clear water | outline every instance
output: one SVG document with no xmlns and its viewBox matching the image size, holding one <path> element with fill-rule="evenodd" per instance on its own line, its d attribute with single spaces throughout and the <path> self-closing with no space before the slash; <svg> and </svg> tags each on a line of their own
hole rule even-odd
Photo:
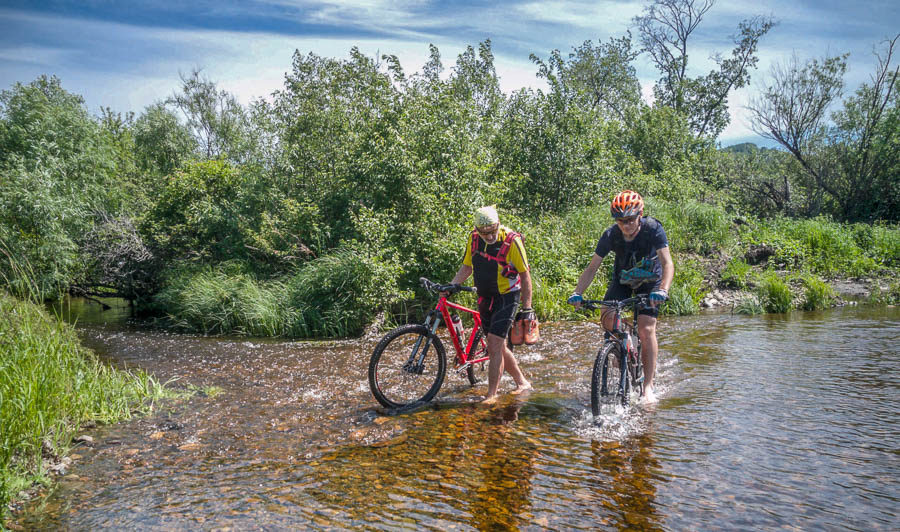
<svg viewBox="0 0 900 532">
<path fill-rule="evenodd" d="M 91 429 L 94 445 L 76 448 L 76 463 L 49 496 L 28 506 L 16 521 L 25 528 L 92 530 L 131 528 L 159 530 L 387 529 L 391 530 L 620 529 L 704 530 L 715 529 L 897 530 L 900 503 L 899 352 L 900 308 L 848 308 L 823 312 L 757 317 L 714 315 L 663 319 L 660 324 L 659 404 L 606 413 L 599 427 L 590 415 L 589 374 L 600 336 L 597 324 L 547 324 L 540 345 L 516 349 L 522 367 L 536 387 L 526 398 L 506 395 L 493 407 L 477 405 L 487 386 L 469 387 L 465 379 L 450 372 L 435 405 L 404 415 L 384 416 L 368 391 L 365 368 L 377 338 L 321 343 L 208 338 L 149 331 L 92 319 L 78 326 L 86 343 L 117 366 L 142 367 L 175 386 L 193 385 L 212 393 L 164 405 L 154 415 L 118 425 Z"/>
</svg>

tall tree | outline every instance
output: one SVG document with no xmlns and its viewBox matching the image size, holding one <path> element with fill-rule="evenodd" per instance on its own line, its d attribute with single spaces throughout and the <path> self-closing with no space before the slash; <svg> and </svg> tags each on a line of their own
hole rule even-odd
<svg viewBox="0 0 900 532">
<path fill-rule="evenodd" d="M 248 148 L 245 130 L 246 118 L 244 109 L 234 97 L 225 91 L 219 91 L 216 83 L 203 76 L 200 70 L 196 69 L 188 75 L 181 74 L 182 85 L 181 92 L 173 95 L 165 102 L 181 111 L 187 120 L 187 124 L 195 137 L 204 157 L 208 159 L 226 157 L 235 162 L 243 162 Z"/>
<path fill-rule="evenodd" d="M 689 44 L 692 35 L 714 4 L 714 0 L 652 0 L 642 15 L 634 18 L 633 22 L 639 32 L 643 51 L 647 52 L 662 76 L 653 89 L 657 103 L 669 106 L 688 117 L 693 133 L 698 136 L 717 137 L 730 121 L 727 105 L 729 92 L 749 84 L 749 72 L 758 64 L 757 49 L 759 41 L 775 24 L 771 17 L 757 16 L 739 23 L 739 33 L 733 37 L 735 47 L 727 59 L 718 54 L 712 56 L 718 68 L 703 76 L 690 77 L 688 72 Z"/>
<path fill-rule="evenodd" d="M 628 109 L 635 109 L 640 102 L 640 86 L 633 63 L 639 52 L 633 49 L 630 35 L 616 39 L 612 38 L 606 43 L 600 43 L 595 46 L 589 39 L 564 58 L 558 50 L 554 50 L 546 62 L 533 54 L 529 57 L 538 67 L 538 76 L 547 80 L 552 91 L 559 93 L 567 100 L 573 101 L 584 110 L 601 112 L 606 115 L 625 120 Z"/>
<path fill-rule="evenodd" d="M 870 83 L 862 85 L 829 120 L 828 111 L 842 96 L 847 55 L 809 61 L 803 64 L 795 57 L 786 65 L 775 65 L 763 93 L 749 105 L 755 131 L 765 137 L 775 140 L 790 152 L 814 181 L 837 205 L 835 215 L 848 220 L 896 219 L 900 198 L 900 181 L 896 176 L 900 138 L 897 133 L 898 107 L 897 83 L 900 66 L 891 66 L 899 35 L 885 43 L 886 52 L 876 54 L 878 65 Z"/>
</svg>

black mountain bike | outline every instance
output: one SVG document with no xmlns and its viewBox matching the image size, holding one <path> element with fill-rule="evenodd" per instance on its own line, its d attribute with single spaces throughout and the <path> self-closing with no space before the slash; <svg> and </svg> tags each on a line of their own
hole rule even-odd
<svg viewBox="0 0 900 532">
<path fill-rule="evenodd" d="M 614 314 L 614 331 L 607 334 L 603 344 L 599 350 L 594 363 L 591 380 L 591 407 L 594 418 L 598 417 L 605 406 L 620 404 L 624 407 L 628 407 L 630 392 L 636 392 L 639 396 L 643 390 L 644 379 L 640 340 L 637 331 L 637 316 L 640 309 L 650 306 L 648 295 L 641 295 L 620 301 L 582 300 L 582 306 L 589 310 L 596 310 L 606 306 Z M 624 314 L 629 307 L 632 311 L 631 321 Z"/>
</svg>

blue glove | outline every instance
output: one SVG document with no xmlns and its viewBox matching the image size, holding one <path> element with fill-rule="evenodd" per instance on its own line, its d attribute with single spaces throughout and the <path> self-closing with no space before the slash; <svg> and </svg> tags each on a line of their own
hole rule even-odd
<svg viewBox="0 0 900 532">
<path fill-rule="evenodd" d="M 575 305 L 577 303 L 581 303 L 583 300 L 582 294 L 574 293 L 568 298 L 567 303 L 571 305 Z"/>
<path fill-rule="evenodd" d="M 664 302 L 668 299 L 668 291 L 661 288 L 657 290 L 650 293 L 649 298 L 652 303 L 658 304 Z"/>
</svg>

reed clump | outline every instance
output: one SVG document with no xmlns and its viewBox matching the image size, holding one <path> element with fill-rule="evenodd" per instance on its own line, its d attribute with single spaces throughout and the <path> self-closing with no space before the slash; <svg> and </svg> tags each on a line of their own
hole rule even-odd
<svg viewBox="0 0 900 532">
<path fill-rule="evenodd" d="M 13 297 L 0 289 L 0 428 L 0 523 L 10 498 L 21 490 L 37 482 L 46 482 L 48 478 L 43 459 L 49 455 L 58 457 L 66 454 L 73 436 L 85 420 L 92 420 L 107 423 L 127 418 L 137 412 L 150 410 L 156 400 L 165 394 L 165 387 L 143 371 L 117 370 L 101 363 L 91 351 L 81 346 L 72 327 L 46 312 L 40 305 Z"/>
</svg>

